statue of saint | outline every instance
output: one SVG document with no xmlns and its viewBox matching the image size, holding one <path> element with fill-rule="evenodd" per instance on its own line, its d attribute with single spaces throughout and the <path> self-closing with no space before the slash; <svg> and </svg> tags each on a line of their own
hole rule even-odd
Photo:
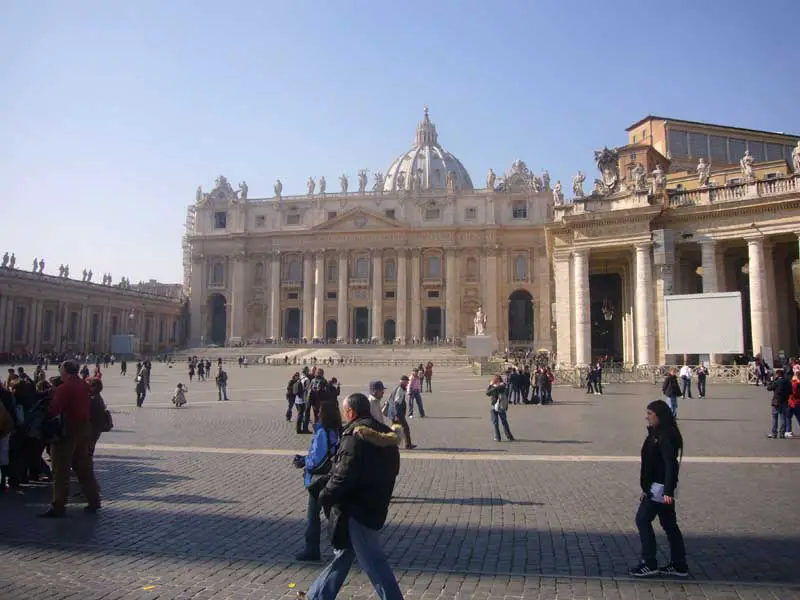
<svg viewBox="0 0 800 600">
<path fill-rule="evenodd" d="M 15 253 L 12 252 L 9 263 L 9 268 L 13 269 L 15 268 L 16 258 Z"/>
<path fill-rule="evenodd" d="M 546 191 L 550 189 L 550 185 L 551 179 L 549 173 L 547 169 L 545 169 L 542 173 L 542 177 L 541 177 L 543 185 L 543 189 Z"/>
<path fill-rule="evenodd" d="M 202 202 L 203 198 L 202 186 L 198 185 L 196 192 L 196 203 L 200 204 Z"/>
<path fill-rule="evenodd" d="M 710 163 L 705 163 L 704 159 L 700 156 L 696 170 L 698 178 L 698 183 L 703 187 L 707 186 L 709 181 L 710 175 L 710 171 L 711 167 Z"/>
<path fill-rule="evenodd" d="M 63 277 L 64 275 L 64 266 L 65 265 L 61 264 L 59 266 L 59 277 Z"/>
<path fill-rule="evenodd" d="M 634 187 L 637 191 L 645 188 L 645 170 L 641 163 L 637 163 L 634 167 L 632 171 L 632 175 Z"/>
<path fill-rule="evenodd" d="M 92 281 L 93 273 L 91 269 L 89 271 L 88 269 L 86 280 L 87 282 L 91 282 Z"/>
<path fill-rule="evenodd" d="M 403 190 L 405 187 L 405 176 L 404 172 L 401 171 L 401 172 L 397 174 L 396 180 L 396 184 L 397 190 Z"/>
<path fill-rule="evenodd" d="M 326 188 L 327 184 L 326 180 L 324 176 L 321 176 L 319 180 L 319 188 L 320 194 L 325 194 L 326 192 Z"/>
<path fill-rule="evenodd" d="M 84 268 L 82 272 L 82 281 L 84 281 L 85 282 L 87 278 L 87 274 L 88 274 L 86 269 Z"/>
<path fill-rule="evenodd" d="M 653 170 L 652 175 L 652 182 L 651 193 L 654 194 L 661 192 L 664 188 L 666 181 L 665 174 L 663 170 L 660 165 L 656 165 L 656 169 Z"/>
<path fill-rule="evenodd" d="M 794 147 L 791 154 L 792 160 L 792 164 L 794 174 L 800 174 L 800 139 L 795 148 Z"/>
<path fill-rule="evenodd" d="M 384 176 L 382 172 L 378 172 L 374 174 L 374 182 L 372 190 L 381 194 L 383 193 L 384 185 L 385 179 L 384 181 Z"/>
<path fill-rule="evenodd" d="M 583 198 L 584 196 L 583 186 L 585 179 L 585 175 L 579 170 L 573 178 L 573 193 L 576 198 Z"/>
<path fill-rule="evenodd" d="M 241 200 L 241 201 L 246 202 L 247 200 L 248 193 L 249 189 L 245 181 L 242 181 L 239 185 L 239 196 Z"/>
<path fill-rule="evenodd" d="M 6 251 L 3 256 L 2 259 L 2 267 L 7 267 L 9 262 L 9 253 Z"/>
<path fill-rule="evenodd" d="M 486 330 L 487 320 L 486 315 L 483 310 L 481 305 L 479 305 L 474 318 L 474 335 L 479 336 L 486 335 Z"/>
<path fill-rule="evenodd" d="M 274 185 L 274 192 L 276 197 L 281 198 L 282 190 L 283 188 L 282 183 L 280 179 L 277 179 L 275 184 Z"/>
<path fill-rule="evenodd" d="M 740 168 L 742 177 L 745 182 L 752 182 L 755 178 L 753 167 L 754 160 L 751 155 L 749 150 L 746 150 L 744 155 L 740 161 Z"/>
<path fill-rule="evenodd" d="M 343 174 L 339 177 L 341 188 L 342 193 L 347 193 L 348 189 L 348 182 L 349 184 L 348 177 L 345 175 L 347 174 Z"/>
<path fill-rule="evenodd" d="M 530 178 L 529 183 L 530 190 L 534 193 L 538 193 L 545 189 L 544 186 L 543 179 L 531 174 Z"/>
<path fill-rule="evenodd" d="M 307 183 L 308 195 L 313 195 L 315 190 L 316 184 L 313 178 L 314 177 L 309 177 Z"/>
<path fill-rule="evenodd" d="M 448 190 L 452 191 L 456 191 L 456 175 L 455 171 L 451 170 L 447 174 L 447 186 Z"/>
<path fill-rule="evenodd" d="M 554 204 L 558 206 L 562 204 L 564 199 L 563 192 L 563 188 L 560 180 L 558 180 L 553 188 L 553 194 Z"/>
<path fill-rule="evenodd" d="M 38 258 L 34 258 L 33 261 L 33 267 L 32 271 L 33 273 L 37 273 L 38 269 Z"/>
<path fill-rule="evenodd" d="M 64 266 L 64 275 L 62 275 L 66 278 L 69 278 L 70 271 L 69 266 L 68 264 Z"/>
<path fill-rule="evenodd" d="M 39 274 L 44 273 L 45 265 L 45 261 L 42 259 L 40 259 L 39 262 Z"/>
<path fill-rule="evenodd" d="M 496 176 L 492 168 L 489 168 L 486 179 L 486 189 L 493 192 L 495 188 Z"/>
<path fill-rule="evenodd" d="M 358 179 L 359 185 L 358 190 L 361 194 L 365 193 L 368 179 L 367 176 L 367 169 L 362 169 L 358 171 Z"/>
</svg>

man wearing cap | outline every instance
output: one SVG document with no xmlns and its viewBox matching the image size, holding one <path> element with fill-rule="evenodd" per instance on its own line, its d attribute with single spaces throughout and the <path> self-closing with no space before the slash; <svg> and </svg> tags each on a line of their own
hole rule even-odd
<svg viewBox="0 0 800 600">
<path fill-rule="evenodd" d="M 385 419 L 382 410 L 382 399 L 384 395 L 385 387 L 381 380 L 371 381 L 369 387 L 369 395 L 370 411 L 373 419 L 382 424 L 385 424 Z"/>
<path fill-rule="evenodd" d="M 401 426 L 404 435 L 405 449 L 411 450 L 417 447 L 411 441 L 411 434 L 406 415 L 408 404 L 408 393 L 409 377 L 406 375 L 402 375 L 399 384 L 392 392 L 389 399 L 388 417 L 392 422 Z"/>
<path fill-rule="evenodd" d="M 63 362 L 60 368 L 62 384 L 57 387 L 48 411 L 50 417 L 61 416 L 67 422 L 65 438 L 51 444 L 52 478 L 52 508 L 39 516 L 46 518 L 59 518 L 65 516 L 70 480 L 70 468 L 74 469 L 80 485 L 82 493 L 88 503 L 84 510 L 95 513 L 101 506 L 98 486 L 93 470 L 93 461 L 90 450 L 93 437 L 91 422 L 91 395 L 89 386 L 79 378 L 80 365 L 72 360 Z"/>
</svg>

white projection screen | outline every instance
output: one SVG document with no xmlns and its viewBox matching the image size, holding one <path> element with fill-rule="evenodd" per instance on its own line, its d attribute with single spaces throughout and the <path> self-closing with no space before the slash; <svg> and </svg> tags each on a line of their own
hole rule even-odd
<svg viewBox="0 0 800 600">
<path fill-rule="evenodd" d="M 740 354 L 744 353 L 743 338 L 742 301 L 740 292 L 726 292 L 684 295 L 665 296 L 665 318 L 666 354 Z"/>
</svg>

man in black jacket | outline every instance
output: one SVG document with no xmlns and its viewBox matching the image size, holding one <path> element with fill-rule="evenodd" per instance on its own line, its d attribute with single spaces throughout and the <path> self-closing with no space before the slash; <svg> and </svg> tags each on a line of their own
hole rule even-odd
<svg viewBox="0 0 800 600">
<path fill-rule="evenodd" d="M 343 432 L 329 481 L 319 495 L 319 501 L 329 520 L 335 552 L 333 560 L 328 564 L 312 585 L 306 597 L 312 600 L 334 600 L 343 584 L 355 558 L 373 583 L 381 600 L 402 600 L 402 594 L 380 545 L 379 533 L 385 522 L 399 466 L 399 437 L 392 430 L 371 417 L 369 400 L 365 395 L 357 393 L 344 398 L 341 408 L 347 424 Z"/>
<path fill-rule="evenodd" d="M 775 378 L 767 384 L 767 390 L 773 392 L 773 396 L 771 401 L 772 411 L 772 424 L 771 433 L 767 436 L 772 439 L 779 438 L 784 439 L 786 430 L 786 416 L 788 409 L 788 403 L 789 399 L 792 394 L 792 387 L 790 379 L 785 377 L 783 369 L 775 369 Z"/>
</svg>

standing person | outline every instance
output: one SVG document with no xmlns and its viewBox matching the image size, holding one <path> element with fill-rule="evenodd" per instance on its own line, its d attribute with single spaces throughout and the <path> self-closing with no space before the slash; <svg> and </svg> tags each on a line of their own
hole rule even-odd
<svg viewBox="0 0 800 600">
<path fill-rule="evenodd" d="M 792 386 L 790 381 L 785 378 L 783 369 L 775 369 L 775 376 L 767 385 L 767 390 L 773 392 L 771 403 L 772 409 L 772 427 L 768 438 L 775 439 L 777 438 L 784 439 L 787 428 L 789 399 L 792 395 Z"/>
<path fill-rule="evenodd" d="M 666 397 L 672 412 L 673 418 L 677 418 L 678 408 L 678 402 L 677 398 L 681 393 L 680 385 L 678 382 L 675 369 L 674 368 L 669 370 L 662 383 L 662 394 Z"/>
<path fill-rule="evenodd" d="M 640 482 L 642 493 L 636 521 L 641 543 L 641 562 L 629 571 L 630 576 L 642 578 L 652 577 L 661 574 L 679 577 L 688 577 L 684 539 L 677 523 L 675 500 L 675 493 L 678 481 L 680 463 L 679 458 L 683 452 L 683 441 L 681 433 L 667 404 L 660 399 L 647 405 L 648 433 L 641 451 Z M 652 522 L 657 516 L 666 534 L 670 549 L 670 563 L 663 567 L 658 566 L 656 557 L 657 547 Z"/>
<path fill-rule="evenodd" d="M 696 372 L 697 376 L 697 381 L 698 393 L 700 398 L 704 398 L 706 394 L 706 382 L 708 374 L 708 370 L 704 363 L 701 362 Z"/>
<path fill-rule="evenodd" d="M 291 422 L 295 403 L 295 384 L 300 380 L 300 374 L 296 371 L 290 379 L 287 384 L 286 392 L 287 408 L 285 417 L 287 422 Z"/>
<path fill-rule="evenodd" d="M 127 360 L 123 357 L 120 362 L 120 373 L 122 376 L 126 376 L 127 372 Z"/>
<path fill-rule="evenodd" d="M 188 388 L 179 382 L 176 387 L 172 400 L 173 404 L 178 408 L 183 407 L 187 402 L 186 397 L 186 393 L 188 393 Z"/>
<path fill-rule="evenodd" d="M 388 401 L 388 417 L 394 423 L 400 425 L 403 431 L 404 436 L 405 448 L 410 450 L 416 448 L 416 445 L 412 444 L 410 429 L 406 417 L 409 377 L 405 375 L 401 376 L 399 384 L 393 390 Z"/>
<path fill-rule="evenodd" d="M 595 379 L 596 373 L 594 365 L 590 365 L 586 377 L 586 381 L 587 385 L 586 392 L 588 394 L 597 394 L 594 387 L 595 383 Z"/>
<path fill-rule="evenodd" d="M 402 594 L 380 544 L 380 531 L 385 523 L 399 467 L 398 437 L 392 430 L 371 418 L 370 402 L 366 396 L 357 393 L 347 396 L 341 405 L 347 424 L 343 432 L 329 481 L 319 495 L 319 502 L 332 523 L 334 558 L 323 570 L 311 586 L 307 594 L 301 592 L 298 596 L 312 600 L 333 600 L 338 594 L 347 577 L 355 558 L 369 578 L 381 600 L 402 600 Z"/>
<path fill-rule="evenodd" d="M 190 361 L 188 367 L 188 373 L 189 381 L 192 382 L 195 374 L 195 367 L 194 363 Z M 198 374 L 198 379 L 202 381 L 202 379 Z"/>
<path fill-rule="evenodd" d="M 226 371 L 220 366 L 218 373 L 216 377 L 216 382 L 218 389 L 218 401 L 228 401 L 227 388 L 228 376 Z"/>
<path fill-rule="evenodd" d="M 61 416 L 66 422 L 66 434 L 63 439 L 50 443 L 50 451 L 52 466 L 52 505 L 50 509 L 38 516 L 45 518 L 61 518 L 66 516 L 66 505 L 69 494 L 70 468 L 74 469 L 80 484 L 81 490 L 88 503 L 84 510 L 94 513 L 101 508 L 99 489 L 93 470 L 93 462 L 90 450 L 92 440 L 91 415 L 91 402 L 89 386 L 79 378 L 80 365 L 74 361 L 65 361 L 60 368 L 61 384 L 56 388 L 54 396 L 48 407 L 49 417 Z"/>
<path fill-rule="evenodd" d="M 685 400 L 685 398 L 693 398 L 692 393 L 692 368 L 688 365 L 683 365 L 680 370 L 680 375 L 682 386 L 682 392 L 681 394 Z"/>
<path fill-rule="evenodd" d="M 144 401 L 147 393 L 147 389 L 146 382 L 144 377 L 141 373 L 135 377 L 135 381 L 136 401 L 137 407 L 142 407 Z"/>
<path fill-rule="evenodd" d="M 113 423 L 109 412 L 101 394 L 103 387 L 102 381 L 98 379 L 89 379 L 90 395 L 90 418 L 92 433 L 90 448 L 90 455 L 94 457 L 96 445 L 102 433 L 110 431 L 113 427 Z"/>
<path fill-rule="evenodd" d="M 413 418 L 415 400 L 419 411 L 420 418 L 425 418 L 425 413 L 421 395 L 422 391 L 421 378 L 424 375 L 416 369 L 413 369 L 409 380 L 408 389 L 408 400 L 409 406 L 408 419 Z"/>
<path fill-rule="evenodd" d="M 299 457 L 303 461 L 295 459 L 295 463 L 304 469 L 304 485 L 308 492 L 307 519 L 305 534 L 305 546 L 302 552 L 295 557 L 297 561 L 319 561 L 321 554 L 320 549 L 321 527 L 320 512 L 321 508 L 318 497 L 320 490 L 314 478 L 316 474 L 318 477 L 326 475 L 315 473 L 328 461 L 329 468 L 338 446 L 342 428 L 342 422 L 339 404 L 331 402 L 324 402 L 320 408 L 319 415 L 320 421 L 314 424 L 314 433 L 307 456 Z"/>
<path fill-rule="evenodd" d="M 529 404 L 529 394 L 531 386 L 531 375 L 530 366 L 526 364 L 522 373 L 522 387 L 521 391 L 522 395 L 522 402 L 525 404 Z"/>
<path fill-rule="evenodd" d="M 432 361 L 428 361 L 426 365 L 425 364 L 424 375 L 426 388 L 425 392 L 432 393 L 432 386 L 433 366 L 434 366 Z"/>
<path fill-rule="evenodd" d="M 792 393 L 788 401 L 788 415 L 786 419 L 786 431 L 785 435 L 788 439 L 793 437 L 792 426 L 792 418 L 795 417 L 800 425 L 800 364 L 794 364 L 793 369 L 793 376 L 791 381 L 792 389 Z"/>
<path fill-rule="evenodd" d="M 595 366 L 595 392 L 599 395 L 603 395 L 602 382 L 603 364 L 599 359 Z"/>
<path fill-rule="evenodd" d="M 504 432 L 508 441 L 514 441 L 514 438 L 510 430 L 507 418 L 508 403 L 508 394 L 506 385 L 499 375 L 495 375 L 492 379 L 486 391 L 486 395 L 491 398 L 491 420 L 494 430 L 494 439 L 497 443 L 501 441 L 499 423 L 502 422 Z"/>
<path fill-rule="evenodd" d="M 385 391 L 385 386 L 381 380 L 371 381 L 369 387 L 369 394 L 368 399 L 370 403 L 370 411 L 373 419 L 381 424 L 385 424 L 385 418 L 382 411 L 382 401 Z"/>
</svg>

